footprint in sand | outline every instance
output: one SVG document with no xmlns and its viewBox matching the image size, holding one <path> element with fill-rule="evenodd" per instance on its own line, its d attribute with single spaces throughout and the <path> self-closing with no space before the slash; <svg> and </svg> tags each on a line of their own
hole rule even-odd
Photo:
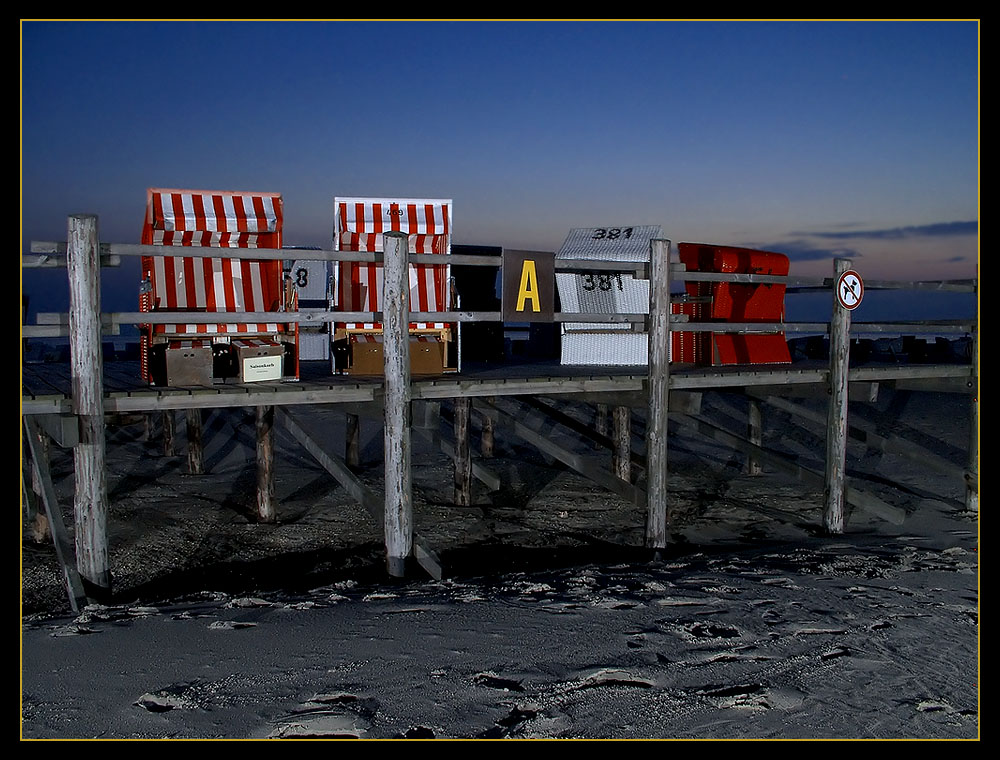
<svg viewBox="0 0 1000 760">
<path fill-rule="evenodd" d="M 369 697 L 361 697 L 353 693 L 341 692 L 326 694 L 316 694 L 304 703 L 270 732 L 268 738 L 325 738 L 363 739 L 367 737 L 372 727 L 372 720 L 379 708 L 378 701 Z"/>
</svg>

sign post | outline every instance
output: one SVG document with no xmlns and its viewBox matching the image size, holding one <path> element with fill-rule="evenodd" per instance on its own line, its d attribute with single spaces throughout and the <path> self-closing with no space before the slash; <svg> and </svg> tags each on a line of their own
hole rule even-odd
<svg viewBox="0 0 1000 760">
<path fill-rule="evenodd" d="M 824 528 L 830 535 L 843 533 L 845 525 L 844 511 L 846 464 L 850 338 L 851 313 L 861 302 L 863 295 L 863 283 L 859 274 L 853 270 L 849 259 L 836 259 L 834 263 L 835 289 L 832 307 L 833 311 L 830 329 L 830 344 L 829 399 L 826 454 Z"/>
</svg>

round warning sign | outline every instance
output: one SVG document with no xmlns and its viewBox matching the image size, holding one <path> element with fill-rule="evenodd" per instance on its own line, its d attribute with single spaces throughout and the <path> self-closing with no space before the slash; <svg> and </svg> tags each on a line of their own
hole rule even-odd
<svg viewBox="0 0 1000 760">
<path fill-rule="evenodd" d="M 837 285 L 837 297 L 840 303 L 845 309 L 852 310 L 858 307 L 862 300 L 864 292 L 863 282 L 860 275 L 855 270 L 846 270 L 839 278 Z"/>
</svg>

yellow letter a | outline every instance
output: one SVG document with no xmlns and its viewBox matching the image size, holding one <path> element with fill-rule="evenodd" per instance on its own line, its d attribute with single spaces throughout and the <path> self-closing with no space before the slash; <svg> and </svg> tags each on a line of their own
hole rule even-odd
<svg viewBox="0 0 1000 760">
<path fill-rule="evenodd" d="M 525 260 L 523 263 L 518 297 L 516 311 L 520 312 L 525 310 L 525 302 L 529 299 L 532 303 L 532 309 L 535 313 L 541 311 L 540 297 L 538 291 L 537 277 L 534 260 Z"/>
</svg>

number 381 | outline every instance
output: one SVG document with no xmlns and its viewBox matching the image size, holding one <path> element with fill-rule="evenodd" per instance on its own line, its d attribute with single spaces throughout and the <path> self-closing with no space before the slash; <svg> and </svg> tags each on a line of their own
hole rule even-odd
<svg viewBox="0 0 1000 760">
<path fill-rule="evenodd" d="M 627 228 L 596 228 L 591 239 L 598 240 L 615 240 L 621 237 L 628 239 L 632 236 L 633 227 Z"/>
<path fill-rule="evenodd" d="M 602 291 L 609 291 L 613 289 L 616 283 L 619 291 L 624 290 L 620 273 L 591 273 L 589 272 L 582 275 L 583 281 L 583 289 L 587 291 L 601 290 Z"/>
</svg>

